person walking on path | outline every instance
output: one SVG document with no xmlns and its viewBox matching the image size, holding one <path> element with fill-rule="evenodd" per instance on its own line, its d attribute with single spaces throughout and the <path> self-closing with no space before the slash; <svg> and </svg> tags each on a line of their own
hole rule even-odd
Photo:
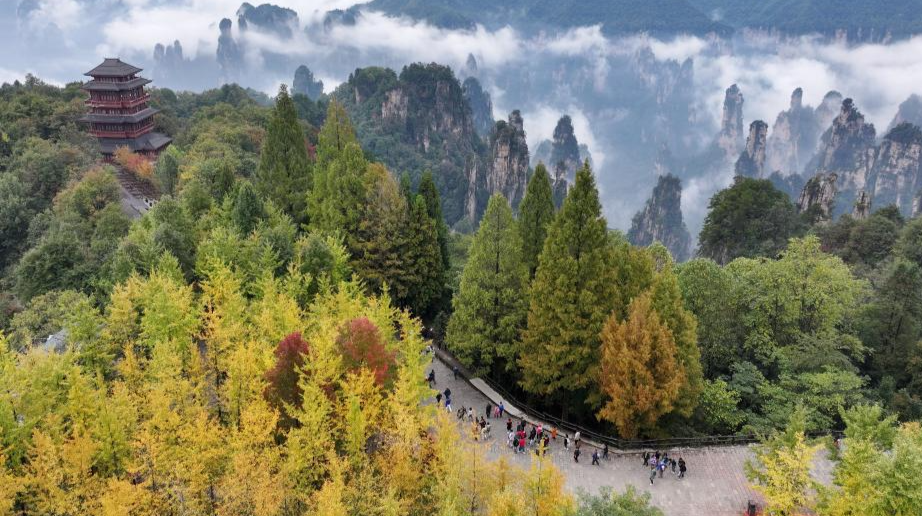
<svg viewBox="0 0 922 516">
<path fill-rule="evenodd" d="M 491 403 L 487 403 L 486 408 L 484 415 L 486 418 L 490 418 L 492 415 L 492 405 Z"/>
<path fill-rule="evenodd" d="M 654 479 L 656 475 L 656 467 L 653 465 L 650 466 L 650 471 L 649 480 L 651 485 L 654 485 Z"/>
<path fill-rule="evenodd" d="M 642 458 L 643 462 L 642 463 L 645 467 L 649 465 L 649 463 L 650 453 L 645 451 L 643 454 Z"/>
<path fill-rule="evenodd" d="M 450 398 L 452 393 L 450 388 L 449 387 L 446 387 L 445 391 L 444 389 L 444 395 L 446 398 Z"/>
<path fill-rule="evenodd" d="M 603 445 L 602 459 L 608 460 L 609 458 L 609 449 L 607 443 Z"/>
<path fill-rule="evenodd" d="M 687 468 L 686 464 L 683 458 L 681 456 L 678 461 L 679 473 L 679 477 L 677 478 L 684 479 Z"/>
<path fill-rule="evenodd" d="M 580 452 L 579 448 L 576 448 L 574 451 L 573 457 L 575 462 L 578 463 L 579 461 Z"/>
<path fill-rule="evenodd" d="M 551 431 L 551 436 L 552 440 L 556 441 L 558 431 L 556 427 L 553 427 Z"/>
<path fill-rule="evenodd" d="M 658 465 L 659 476 L 662 480 L 664 472 L 666 468 L 666 459 L 661 459 Z"/>
<path fill-rule="evenodd" d="M 427 378 L 430 388 L 436 383 L 434 370 L 430 370 L 430 372 Z"/>
<path fill-rule="evenodd" d="M 500 418 L 503 417 L 505 410 L 504 403 L 501 399 L 501 401 L 499 405 L 499 416 Z"/>
<path fill-rule="evenodd" d="M 575 443 L 579 443 L 581 439 L 581 434 L 578 430 L 575 434 L 574 439 Z"/>
<path fill-rule="evenodd" d="M 565 434 L 564 437 L 564 446 L 565 450 L 568 450 L 569 448 L 569 438 L 567 434 Z"/>
<path fill-rule="evenodd" d="M 592 458 L 592 465 L 600 465 L 599 460 L 599 455 L 598 451 L 593 451 Z"/>
<path fill-rule="evenodd" d="M 436 404 L 437 406 L 441 404 L 442 394 L 443 393 L 439 392 L 436 395 L 435 400 L 436 398 Z"/>
<path fill-rule="evenodd" d="M 458 380 L 459 370 L 457 366 L 453 366 L 453 370 L 452 368 L 454 380 Z"/>
<path fill-rule="evenodd" d="M 670 463 L 671 471 L 673 475 L 676 475 L 677 471 L 676 472 L 677 466 L 677 461 L 671 458 L 669 459 Z"/>
<path fill-rule="evenodd" d="M 507 431 L 512 432 L 512 426 L 513 426 L 511 418 L 508 418 L 506 424 Z"/>
</svg>

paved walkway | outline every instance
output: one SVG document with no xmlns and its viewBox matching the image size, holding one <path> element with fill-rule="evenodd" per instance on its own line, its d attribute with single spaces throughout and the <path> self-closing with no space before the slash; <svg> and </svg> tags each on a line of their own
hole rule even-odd
<svg viewBox="0 0 922 516">
<path fill-rule="evenodd" d="M 563 449 L 562 436 L 558 436 L 548 453 L 565 476 L 567 487 L 574 492 L 583 490 L 594 493 L 602 486 L 610 486 L 620 493 L 629 485 L 651 494 L 653 504 L 662 509 L 667 516 L 737 516 L 743 514 L 750 499 L 760 502 L 760 496 L 749 488 L 744 471 L 744 463 L 752 455 L 749 446 L 738 446 L 667 450 L 670 456 L 683 457 L 688 465 L 688 472 L 685 479 L 678 479 L 667 471 L 662 479 L 657 478 L 651 487 L 649 480 L 649 469 L 642 466 L 640 452 L 612 453 L 609 460 L 603 460 L 601 466 L 591 466 L 592 448 L 583 446 L 579 464 L 573 462 L 571 445 L 569 452 Z M 489 399 L 462 378 L 454 381 L 450 369 L 437 358 L 431 366 L 436 375 L 436 389 L 443 391 L 448 386 L 451 390 L 454 411 L 463 406 L 473 406 L 478 415 L 483 414 Z M 528 468 L 530 458 L 528 454 L 516 454 L 506 447 L 505 419 L 491 419 L 494 437 L 487 441 L 487 455 L 495 458 L 505 454 L 512 462 Z M 825 457 L 825 451 L 821 451 L 816 464 L 817 478 L 828 479 L 831 464 Z"/>
</svg>

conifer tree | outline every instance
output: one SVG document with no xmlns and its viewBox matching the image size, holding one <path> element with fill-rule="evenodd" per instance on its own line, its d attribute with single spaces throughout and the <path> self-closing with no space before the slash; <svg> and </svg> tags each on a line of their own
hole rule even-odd
<svg viewBox="0 0 922 516">
<path fill-rule="evenodd" d="M 394 299 L 405 299 L 408 295 L 406 282 L 403 280 L 408 263 L 403 255 L 408 227 L 408 207 L 396 181 L 384 167 L 379 165 L 372 165 L 369 170 L 368 185 L 368 196 L 359 225 L 356 250 L 353 256 L 353 268 L 372 290 L 379 292 L 386 283 Z"/>
<path fill-rule="evenodd" d="M 234 222 L 240 232 L 244 235 L 249 235 L 256 227 L 261 219 L 266 216 L 264 203 L 255 190 L 249 181 L 241 181 L 238 186 L 237 191 L 231 204 L 231 215 Z"/>
<path fill-rule="evenodd" d="M 523 349 L 518 361 L 522 369 L 522 386 L 529 392 L 548 395 L 565 391 L 575 391 L 593 386 L 596 380 L 601 328 L 612 310 L 616 294 L 615 271 L 613 265 L 613 246 L 603 217 L 594 178 L 587 164 L 577 173 L 575 184 L 549 229 L 531 291 L 527 328 L 523 335 Z"/>
<path fill-rule="evenodd" d="M 256 187 L 262 196 L 271 200 L 295 220 L 305 220 L 306 196 L 311 187 L 311 168 L 308 158 L 303 131 L 298 120 L 295 106 L 287 91 L 286 85 L 282 85 L 276 100 L 276 105 L 270 120 L 256 175 Z"/>
<path fill-rule="evenodd" d="M 318 136 L 317 161 L 308 204 L 312 228 L 332 234 L 339 233 L 344 237 L 350 250 L 354 250 L 354 239 L 361 213 L 361 208 L 365 201 L 365 175 L 368 164 L 356 138 L 354 130 L 342 105 L 333 100 L 328 109 L 327 118 Z"/>
<path fill-rule="evenodd" d="M 627 320 L 619 323 L 617 315 L 614 311 L 605 324 L 601 334 L 602 343 L 600 385 L 607 400 L 597 416 L 614 423 L 622 437 L 633 438 L 642 430 L 654 427 L 659 417 L 671 411 L 684 381 L 684 369 L 677 358 L 676 344 L 673 335 L 652 306 L 650 293 L 645 293 L 631 302 Z"/>
<path fill-rule="evenodd" d="M 448 237 L 449 231 L 442 212 L 441 199 L 432 174 L 430 171 L 425 171 L 421 179 L 418 192 L 425 200 L 428 214 L 435 224 L 437 232 L 439 247 L 442 259 L 442 264 L 443 270 L 448 271 L 451 269 L 448 245 Z"/>
<path fill-rule="evenodd" d="M 499 194 L 493 194 L 471 244 L 470 254 L 461 278 L 460 289 L 453 301 L 454 309 L 448 328 L 446 342 L 461 362 L 477 374 L 491 373 L 496 379 L 501 371 L 514 365 L 515 345 L 518 341 L 527 316 L 527 272 L 521 257 L 521 248 L 516 224 L 507 201 Z"/>
<path fill-rule="evenodd" d="M 523 260 L 527 267 L 530 279 L 534 278 L 538 265 L 538 259 L 543 247 L 549 226 L 554 217 L 554 203 L 549 176 L 543 163 L 539 163 L 528 183 L 525 195 L 519 207 L 519 228 L 523 249 Z"/>
<path fill-rule="evenodd" d="M 406 246 L 404 253 L 407 269 L 408 297 L 401 303 L 410 308 L 416 316 L 430 315 L 434 303 L 440 298 L 444 288 L 445 279 L 435 224 L 428 215 L 425 199 L 418 194 L 410 207 Z"/>
</svg>

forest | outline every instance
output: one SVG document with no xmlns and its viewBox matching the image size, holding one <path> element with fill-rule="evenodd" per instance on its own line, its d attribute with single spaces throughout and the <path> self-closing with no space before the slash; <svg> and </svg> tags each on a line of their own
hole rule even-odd
<svg viewBox="0 0 922 516">
<path fill-rule="evenodd" d="M 625 439 L 737 434 L 761 437 L 749 476 L 778 515 L 808 507 L 823 515 L 914 514 L 922 489 L 917 473 L 922 466 L 922 382 L 922 219 L 904 220 L 898 209 L 881 209 L 862 221 L 846 215 L 834 222 L 815 222 L 766 180 L 741 178 L 711 199 L 696 258 L 678 264 L 662 244 L 636 248 L 603 217 L 594 171 L 585 162 L 558 210 L 546 167 L 535 166 L 518 209 L 495 193 L 471 234 L 450 230 L 444 219 L 439 180 L 429 171 L 389 170 L 361 145 L 345 106 L 333 96 L 315 101 L 282 88 L 274 101 L 232 85 L 198 94 L 153 89 L 158 129 L 175 138 L 155 164 L 119 155 L 117 166 L 159 193 L 159 202 L 135 221 L 122 211 L 116 167 L 97 163 L 95 142 L 75 122 L 84 109 L 79 82 L 58 88 L 31 77 L 0 90 L 0 514 L 151 514 L 354 515 L 439 514 L 544 515 L 657 514 L 637 492 L 571 495 L 554 465 L 535 457 L 529 472 L 486 456 L 428 401 L 426 344 L 434 340 L 474 373 L 492 379 L 534 406 L 610 435 Z M 849 444 L 837 457 L 833 486 L 814 487 L 808 474 L 818 435 L 841 431 Z"/>
</svg>

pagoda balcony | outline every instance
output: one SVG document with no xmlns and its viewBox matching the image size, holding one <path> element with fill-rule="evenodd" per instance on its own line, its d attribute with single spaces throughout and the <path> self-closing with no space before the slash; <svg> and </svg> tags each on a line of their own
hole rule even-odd
<svg viewBox="0 0 922 516">
<path fill-rule="evenodd" d="M 89 131 L 90 134 L 98 138 L 116 138 L 118 139 L 135 138 L 152 131 L 154 125 L 151 125 L 140 129 L 131 131 L 114 131 L 92 130 Z"/>
<path fill-rule="evenodd" d="M 143 96 L 130 99 L 108 100 L 95 99 L 91 98 L 84 101 L 86 105 L 92 107 L 117 108 L 129 108 L 137 106 L 150 100 L 150 94 L 146 92 Z"/>
</svg>

